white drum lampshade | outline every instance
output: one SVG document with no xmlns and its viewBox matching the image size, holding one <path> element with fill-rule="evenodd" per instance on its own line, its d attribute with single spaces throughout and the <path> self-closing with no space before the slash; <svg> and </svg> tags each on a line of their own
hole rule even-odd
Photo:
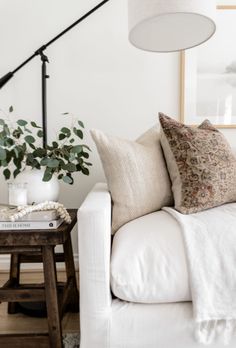
<svg viewBox="0 0 236 348">
<path fill-rule="evenodd" d="M 148 51 L 165 52 L 170 52 L 182 50 L 199 45 L 206 41 L 215 33 L 216 27 L 214 20 L 216 15 L 216 4 L 215 0 L 128 0 L 129 14 L 129 39 L 132 44 L 137 47 Z"/>
</svg>

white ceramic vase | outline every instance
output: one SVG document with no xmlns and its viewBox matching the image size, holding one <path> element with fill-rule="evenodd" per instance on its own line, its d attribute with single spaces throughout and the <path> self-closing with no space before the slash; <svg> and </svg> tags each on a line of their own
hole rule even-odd
<svg viewBox="0 0 236 348">
<path fill-rule="evenodd" d="M 43 180 L 44 170 L 40 169 L 41 170 L 35 169 L 27 169 L 22 172 L 14 179 L 14 183 L 27 183 L 27 200 L 28 204 L 39 203 L 46 201 L 58 201 L 59 195 L 59 189 L 60 189 L 58 180 L 55 174 L 49 182 L 44 182 Z"/>
</svg>

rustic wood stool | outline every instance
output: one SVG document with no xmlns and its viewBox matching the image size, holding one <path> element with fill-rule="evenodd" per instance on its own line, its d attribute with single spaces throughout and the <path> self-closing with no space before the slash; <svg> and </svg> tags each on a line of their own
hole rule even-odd
<svg viewBox="0 0 236 348">
<path fill-rule="evenodd" d="M 14 348 L 19 347 L 26 348 L 31 347 L 44 348 L 63 348 L 62 337 L 61 320 L 66 309 L 69 305 L 72 311 L 79 312 L 79 296 L 76 281 L 75 271 L 71 239 L 71 232 L 77 221 L 77 211 L 73 209 L 69 210 L 72 221 L 70 225 L 63 223 L 57 230 L 8 230 L 0 231 L 0 254 L 11 254 L 11 258 L 10 275 L 9 279 L 0 290 L 0 302 L 9 302 L 8 307 L 8 313 L 16 313 L 16 302 L 38 302 L 42 301 L 46 302 L 48 325 L 48 335 L 0 335 L 0 347 Z M 20 263 L 37 263 L 42 261 L 44 272 L 44 284 L 20 284 Z M 56 262 L 65 262 L 67 279 L 66 283 L 61 283 L 57 282 Z M 63 245 L 63 253 L 55 253 L 54 250 L 56 245 Z"/>
</svg>

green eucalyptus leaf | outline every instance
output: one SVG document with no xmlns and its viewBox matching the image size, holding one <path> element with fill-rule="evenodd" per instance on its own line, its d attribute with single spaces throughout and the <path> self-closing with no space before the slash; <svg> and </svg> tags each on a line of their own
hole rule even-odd
<svg viewBox="0 0 236 348">
<path fill-rule="evenodd" d="M 79 120 L 78 123 L 80 126 L 80 127 L 84 128 L 84 123 L 83 122 Z"/>
<path fill-rule="evenodd" d="M 18 148 L 16 146 L 13 150 L 15 154 L 16 158 L 20 157 L 19 156 Z"/>
<path fill-rule="evenodd" d="M 83 174 L 88 176 L 90 173 L 88 168 L 82 168 L 82 172 Z"/>
<path fill-rule="evenodd" d="M 66 134 L 70 134 L 71 132 L 69 128 L 65 127 L 64 126 L 61 130 L 62 133 Z"/>
<path fill-rule="evenodd" d="M 5 124 L 3 127 L 3 130 L 7 136 L 10 136 L 10 131 L 8 125 Z"/>
<path fill-rule="evenodd" d="M 53 140 L 52 145 L 54 149 L 58 148 L 58 143 L 54 141 Z"/>
<path fill-rule="evenodd" d="M 37 128 L 43 128 L 39 126 L 35 123 L 37 122 L 32 121 L 31 124 L 32 127 Z"/>
<path fill-rule="evenodd" d="M 26 164 L 32 164 L 34 160 L 34 157 L 32 153 L 29 153 L 27 156 L 26 162 L 28 163 Z"/>
<path fill-rule="evenodd" d="M 19 169 L 15 169 L 13 173 L 13 177 L 16 178 L 17 175 L 20 174 L 21 171 Z"/>
<path fill-rule="evenodd" d="M 21 159 L 15 157 L 13 160 L 13 162 L 17 169 L 21 169 L 22 165 L 21 164 Z"/>
<path fill-rule="evenodd" d="M 41 138 L 43 138 L 44 134 L 42 130 L 40 130 L 37 132 L 37 136 Z"/>
<path fill-rule="evenodd" d="M 73 129 L 74 134 L 80 138 L 81 139 L 83 139 L 83 133 L 79 128 L 78 130 L 75 126 Z"/>
<path fill-rule="evenodd" d="M 36 148 L 34 152 L 33 153 L 34 157 L 38 157 L 41 158 L 45 156 L 46 154 L 46 150 L 42 148 Z"/>
<path fill-rule="evenodd" d="M 40 169 L 41 167 L 39 163 L 35 158 L 31 165 L 32 167 L 33 168 Z"/>
<path fill-rule="evenodd" d="M 75 127 L 73 127 L 73 131 L 76 136 L 77 134 L 77 128 Z"/>
<path fill-rule="evenodd" d="M 7 138 L 4 143 L 5 143 L 5 146 L 9 147 L 13 146 L 15 142 L 14 143 L 13 139 L 9 138 Z"/>
<path fill-rule="evenodd" d="M 81 139 L 83 139 L 84 135 L 83 137 L 83 132 L 81 130 L 77 130 L 77 136 Z"/>
<path fill-rule="evenodd" d="M 2 119 L 0 119 L 0 125 L 3 125 L 1 126 L 5 125 L 5 121 Z"/>
<path fill-rule="evenodd" d="M 76 158 L 77 154 L 75 153 L 70 153 L 69 160 L 71 162 L 73 162 Z"/>
<path fill-rule="evenodd" d="M 89 154 L 86 152 L 82 152 L 82 156 L 87 159 L 89 158 Z"/>
<path fill-rule="evenodd" d="M 59 161 L 56 159 L 49 159 L 47 165 L 49 168 L 57 168 L 59 165 Z"/>
<path fill-rule="evenodd" d="M 12 150 L 9 151 L 7 148 L 6 151 L 6 160 L 9 164 L 14 157 L 14 151 L 10 151 Z"/>
<path fill-rule="evenodd" d="M 7 167 L 5 170 L 4 168 L 3 174 L 6 180 L 8 180 L 10 178 L 11 174 L 9 169 Z"/>
<path fill-rule="evenodd" d="M 47 166 L 47 165 L 49 161 L 51 159 L 46 157 L 44 158 L 40 161 L 41 166 L 42 165 L 43 166 Z"/>
<path fill-rule="evenodd" d="M 25 126 L 29 123 L 27 121 L 20 119 L 21 120 L 17 120 L 17 124 L 20 126 Z"/>
<path fill-rule="evenodd" d="M 53 173 L 52 173 L 50 168 L 46 168 L 45 173 L 44 171 L 43 181 L 46 182 L 50 181 L 52 177 Z"/>
<path fill-rule="evenodd" d="M 63 181 L 68 184 L 72 184 L 73 182 L 73 180 L 70 176 L 66 175 L 64 176 L 63 177 Z"/>
<path fill-rule="evenodd" d="M 8 167 L 8 162 L 6 160 L 2 160 L 1 163 L 2 166 L 4 167 Z"/>
<path fill-rule="evenodd" d="M 71 150 L 72 153 L 77 153 L 77 154 L 82 152 L 83 151 L 83 147 L 80 145 L 75 145 L 77 146 L 73 146 Z"/>
<path fill-rule="evenodd" d="M 20 133 L 20 134 L 24 134 L 22 128 L 21 129 L 18 125 L 18 128 L 17 128 Z"/>
<path fill-rule="evenodd" d="M 2 161 L 6 159 L 7 155 L 6 150 L 1 147 L 0 148 L 0 160 Z"/>
<path fill-rule="evenodd" d="M 14 109 L 13 110 L 13 106 L 10 106 L 9 108 L 9 112 L 12 113 Z"/>
<path fill-rule="evenodd" d="M 80 127 L 84 128 L 84 123 L 82 121 L 78 121 L 78 123 L 80 126 Z"/>
<path fill-rule="evenodd" d="M 35 142 L 35 138 L 33 137 L 34 136 L 28 135 L 24 137 L 25 141 L 29 144 L 33 144 Z"/>
<path fill-rule="evenodd" d="M 60 133 L 59 136 L 59 140 L 62 140 L 66 138 L 66 135 L 62 133 Z"/>
<path fill-rule="evenodd" d="M 34 150 L 37 148 L 31 143 L 28 144 L 30 147 L 31 148 Z"/>
<path fill-rule="evenodd" d="M 68 171 L 69 172 L 75 172 L 76 170 L 76 165 L 73 163 L 69 163 L 65 164 L 65 165 L 63 169 Z"/>
</svg>

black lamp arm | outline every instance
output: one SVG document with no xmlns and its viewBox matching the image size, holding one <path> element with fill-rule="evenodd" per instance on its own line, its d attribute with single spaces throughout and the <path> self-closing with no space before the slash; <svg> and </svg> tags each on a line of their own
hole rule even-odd
<svg viewBox="0 0 236 348">
<path fill-rule="evenodd" d="M 12 72 L 8 72 L 7 74 L 3 76 L 0 80 L 0 88 L 2 87 L 13 77 L 14 73 Z"/>
<path fill-rule="evenodd" d="M 73 23 L 68 27 L 61 32 L 52 39 L 42 46 L 33 54 L 28 58 L 12 71 L 3 76 L 0 80 L 0 88 L 4 86 L 11 78 L 14 74 L 29 62 L 35 57 L 45 50 L 45 49 L 57 40 L 62 36 L 88 17 L 97 10 L 111 0 L 104 0 L 97 5 Z"/>
</svg>

